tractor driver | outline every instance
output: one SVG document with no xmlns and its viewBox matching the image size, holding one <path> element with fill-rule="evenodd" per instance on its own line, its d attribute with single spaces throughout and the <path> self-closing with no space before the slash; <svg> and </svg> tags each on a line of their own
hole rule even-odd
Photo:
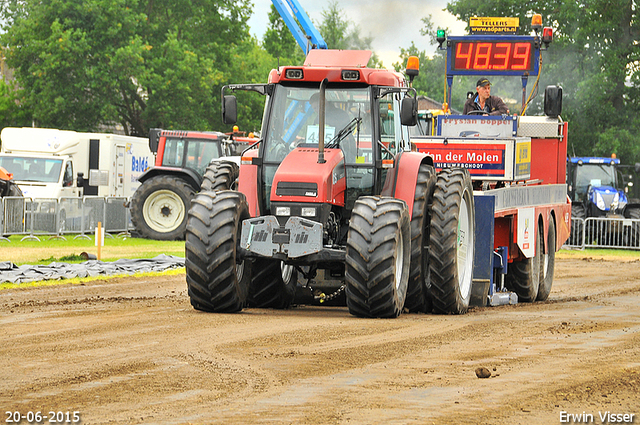
<svg viewBox="0 0 640 425">
<path fill-rule="evenodd" d="M 349 124 L 351 120 L 349 113 L 336 107 L 336 106 L 329 102 L 325 102 L 325 127 L 334 127 L 334 136 L 335 135 Z M 350 135 L 340 143 L 346 157 L 348 157 L 348 161 L 351 162 L 355 160 L 355 141 L 352 134 Z M 312 106 L 316 114 L 319 114 L 319 93 L 314 93 L 309 100 L 310 105 Z"/>
<path fill-rule="evenodd" d="M 463 113 L 465 115 L 475 114 L 482 115 L 505 115 L 509 113 L 508 109 L 503 101 L 500 97 L 491 95 L 491 82 L 486 78 L 482 78 L 477 81 L 476 91 L 476 95 L 468 98 L 464 106 Z"/>
<path fill-rule="evenodd" d="M 342 110 L 338 108 L 330 102 L 325 102 L 325 125 L 330 127 L 334 127 L 336 132 L 339 131 L 347 125 L 350 121 L 350 119 L 347 112 Z M 319 93 L 314 93 L 309 100 L 310 105 L 312 106 L 317 115 L 319 112 Z"/>
</svg>

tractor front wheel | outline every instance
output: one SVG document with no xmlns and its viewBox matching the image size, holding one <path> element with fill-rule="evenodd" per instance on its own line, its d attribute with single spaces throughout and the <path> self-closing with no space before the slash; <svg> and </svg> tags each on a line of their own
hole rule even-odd
<svg viewBox="0 0 640 425">
<path fill-rule="evenodd" d="M 186 276 L 188 292 L 192 306 L 196 309 L 205 311 L 226 313 L 240 311 L 245 305 L 251 273 L 250 260 L 239 260 L 238 253 L 242 221 L 249 218 L 248 205 L 243 194 L 233 191 L 224 191 L 220 192 L 200 192 L 192 202 L 186 229 L 185 255 Z"/>
<path fill-rule="evenodd" d="M 351 314 L 362 317 L 394 318 L 400 315 L 405 303 L 408 283 L 410 259 L 410 221 L 408 211 L 404 202 L 393 198 L 366 196 L 358 199 L 353 207 L 347 238 L 345 278 L 347 305 Z"/>
<path fill-rule="evenodd" d="M 212 160 L 207 167 L 203 176 L 203 181 L 201 185 L 201 191 L 209 191 L 232 190 L 236 188 L 239 174 L 239 168 L 236 163 L 228 161 Z"/>
</svg>

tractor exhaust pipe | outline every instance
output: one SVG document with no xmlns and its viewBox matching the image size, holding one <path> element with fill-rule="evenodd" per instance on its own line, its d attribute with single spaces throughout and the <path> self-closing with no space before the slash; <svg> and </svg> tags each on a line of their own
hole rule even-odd
<svg viewBox="0 0 640 425">
<path fill-rule="evenodd" d="M 324 155 L 325 126 L 325 99 L 326 87 L 328 83 L 328 79 L 324 78 L 320 84 L 319 93 L 319 134 L 318 146 L 319 150 L 318 157 L 318 163 L 321 164 L 326 162 Z"/>
</svg>

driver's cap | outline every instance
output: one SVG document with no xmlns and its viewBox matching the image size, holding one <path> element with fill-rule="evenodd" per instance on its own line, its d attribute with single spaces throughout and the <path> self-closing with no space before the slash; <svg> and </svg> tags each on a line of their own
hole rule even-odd
<svg viewBox="0 0 640 425">
<path fill-rule="evenodd" d="M 477 87 L 483 87 L 487 85 L 491 85 L 490 81 L 486 78 L 480 78 L 477 83 Z"/>
</svg>

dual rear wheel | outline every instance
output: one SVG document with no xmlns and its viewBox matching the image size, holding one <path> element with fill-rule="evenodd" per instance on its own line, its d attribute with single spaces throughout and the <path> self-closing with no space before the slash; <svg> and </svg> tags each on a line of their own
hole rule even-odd
<svg viewBox="0 0 640 425">
<path fill-rule="evenodd" d="M 428 294 L 433 305 L 433 312 L 443 314 L 463 314 L 468 310 L 471 294 L 473 261 L 475 252 L 475 220 L 472 183 L 468 171 L 464 169 L 445 169 L 438 173 L 433 197 L 430 236 L 430 283 Z"/>
<path fill-rule="evenodd" d="M 544 301 L 548 299 L 552 287 L 554 274 L 555 262 L 556 238 L 555 221 L 550 218 L 547 235 L 547 244 L 544 243 L 544 227 L 541 222 L 537 226 L 535 245 L 535 256 L 516 261 L 508 265 L 508 272 L 505 279 L 505 286 L 518 295 L 518 300 L 524 302 Z"/>
</svg>

